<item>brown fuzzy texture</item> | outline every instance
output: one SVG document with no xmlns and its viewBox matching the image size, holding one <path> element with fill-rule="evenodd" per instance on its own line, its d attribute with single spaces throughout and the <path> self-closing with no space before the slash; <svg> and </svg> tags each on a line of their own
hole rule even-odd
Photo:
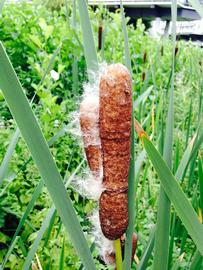
<svg viewBox="0 0 203 270">
<path fill-rule="evenodd" d="M 98 34 L 98 49 L 101 50 L 102 48 L 102 40 L 103 28 L 102 24 L 99 25 Z"/>
<path fill-rule="evenodd" d="M 133 233 L 132 244 L 132 251 L 131 262 L 133 262 L 136 250 L 137 246 L 137 242 L 138 238 L 136 233 Z"/>
<path fill-rule="evenodd" d="M 85 151 L 89 167 L 95 177 L 99 176 L 101 168 L 102 168 L 102 154 L 101 150 L 99 134 L 98 127 L 98 102 L 96 98 L 94 99 L 95 98 L 91 99 L 84 99 L 80 106 L 80 124 L 83 137 L 84 147 L 85 145 Z"/>
<path fill-rule="evenodd" d="M 127 228 L 128 222 L 128 203 L 127 199 L 128 177 L 130 158 L 131 130 L 132 104 L 132 92 L 131 77 L 127 68 L 120 64 L 114 64 L 109 66 L 101 78 L 100 85 L 99 127 L 103 157 L 103 185 L 106 190 L 102 194 L 100 198 L 100 205 L 99 210 L 101 226 L 103 233 L 108 239 L 113 240 L 120 238 Z"/>
<path fill-rule="evenodd" d="M 147 52 L 145 50 L 143 57 L 143 63 L 146 63 L 147 57 Z"/>
<path fill-rule="evenodd" d="M 110 240 L 114 240 L 120 238 L 120 237 L 126 230 L 126 229 L 128 222 L 128 202 L 127 191 L 125 192 L 112 192 L 104 191 L 101 196 L 100 198 L 99 205 L 100 210 L 99 213 L 103 232 L 105 236 L 106 237 Z"/>
</svg>

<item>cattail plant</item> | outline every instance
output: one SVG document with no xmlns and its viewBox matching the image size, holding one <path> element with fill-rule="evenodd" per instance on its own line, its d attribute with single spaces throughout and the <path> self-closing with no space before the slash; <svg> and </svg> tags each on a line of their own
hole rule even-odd
<svg viewBox="0 0 203 270">
<path fill-rule="evenodd" d="M 124 241 L 125 237 L 124 234 L 128 225 L 128 198 L 127 194 L 128 188 L 128 176 L 130 160 L 131 134 L 132 110 L 132 85 L 130 73 L 126 67 L 121 64 L 112 64 L 104 68 L 99 76 L 97 93 L 90 92 L 86 93 L 80 107 L 80 124 L 86 157 L 91 173 L 94 177 L 94 184 L 101 184 L 101 192 L 99 198 L 99 216 L 101 231 L 106 240 L 102 243 L 110 241 L 107 249 L 103 251 L 103 258 L 108 263 L 115 263 L 115 252 L 112 246 L 113 241 Z M 137 239 L 136 235 L 133 236 L 133 250 L 132 259 L 134 256 Z"/>
<path fill-rule="evenodd" d="M 98 32 L 98 49 L 101 50 L 102 48 L 102 39 L 103 29 L 103 25 L 102 20 L 99 25 Z"/>
<path fill-rule="evenodd" d="M 132 93 L 131 78 L 127 69 L 122 64 L 117 64 L 115 65 L 110 65 L 101 78 L 100 85 L 100 93 L 99 118 L 100 120 L 99 125 L 103 158 L 103 168 L 104 172 L 103 181 L 103 185 L 105 189 L 102 193 L 100 199 L 100 215 L 101 227 L 104 234 L 108 239 L 113 240 L 120 238 L 127 228 L 128 222 L 128 206 L 127 201 L 128 179 L 128 175 L 130 159 L 131 131 L 132 99 Z"/>
</svg>

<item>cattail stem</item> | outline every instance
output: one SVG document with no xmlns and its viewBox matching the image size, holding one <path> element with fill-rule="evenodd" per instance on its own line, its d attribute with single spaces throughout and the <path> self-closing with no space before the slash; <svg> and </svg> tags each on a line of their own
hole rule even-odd
<svg viewBox="0 0 203 270">
<path fill-rule="evenodd" d="M 120 239 L 116 239 L 115 241 L 114 239 L 114 243 L 116 258 L 116 270 L 122 270 L 122 257 L 121 246 Z"/>
</svg>

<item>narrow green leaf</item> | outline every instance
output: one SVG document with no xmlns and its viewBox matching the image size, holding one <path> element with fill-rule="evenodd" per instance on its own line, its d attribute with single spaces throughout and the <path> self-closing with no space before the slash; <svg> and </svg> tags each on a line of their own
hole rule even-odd
<svg viewBox="0 0 203 270">
<path fill-rule="evenodd" d="M 78 66 L 77 55 L 74 54 L 73 59 L 72 70 L 73 78 L 73 82 L 72 86 L 74 93 L 77 93 L 78 89 Z M 74 31 L 76 32 L 77 27 L 76 12 L 76 0 L 73 0 L 73 4 L 72 19 L 72 23 Z"/>
<path fill-rule="evenodd" d="M 43 185 L 44 185 L 42 180 L 41 180 L 35 189 L 31 199 L 22 217 L 21 218 L 17 228 L 13 237 L 10 245 L 2 264 L 2 268 L 4 267 L 7 262 L 8 259 L 13 250 L 14 247 L 13 242 L 15 242 L 15 240 L 26 220 L 29 214 L 33 207 L 35 202 L 39 196 L 41 192 Z M 51 146 L 57 139 L 65 134 L 64 129 L 66 128 L 62 128 L 62 130 L 61 130 L 48 141 L 48 145 Z M 73 178 L 79 170 L 84 162 L 84 159 L 77 167 L 71 176 L 68 182 L 69 183 Z M 48 234 L 45 240 L 44 245 L 45 247 L 49 238 Z M 53 224 L 50 224 L 50 231 L 47 232 L 50 234 L 53 226 Z M 29 158 L 28 161 L 25 162 L 26 164 L 31 161 L 31 158 Z M 68 171 L 69 167 L 71 165 L 69 165 L 67 169 L 67 173 Z M 65 179 L 67 178 L 67 174 L 65 175 Z M 17 172 L 16 176 L 18 174 Z"/>
<path fill-rule="evenodd" d="M 43 248 L 47 246 L 48 245 L 51 234 L 53 228 L 57 213 L 56 209 L 54 213 L 55 214 L 53 214 L 49 223 L 49 227 L 48 227 L 44 241 Z"/>
<path fill-rule="evenodd" d="M 28 256 L 27 255 L 27 249 L 26 248 L 23 240 L 22 237 L 19 237 L 18 244 L 21 250 L 24 257 Z"/>
<path fill-rule="evenodd" d="M 63 270 L 64 268 L 64 261 L 65 247 L 65 237 L 64 235 L 63 240 L 61 251 L 60 258 L 59 266 L 59 270 Z"/>
<path fill-rule="evenodd" d="M 8 168 L 9 164 L 17 143 L 20 136 L 20 132 L 18 128 L 17 128 L 10 142 L 9 146 L 5 155 L 3 159 L 2 163 L 0 167 L 0 186 L 1 186 L 6 172 Z M 56 50 L 54 52 L 42 77 L 38 85 L 39 88 L 44 82 L 47 75 L 50 71 L 53 65 L 54 61 L 60 50 L 61 46 L 61 43 Z M 33 102 L 35 95 L 34 95 L 30 104 Z M 53 139 L 54 141 L 54 138 Z"/>
<path fill-rule="evenodd" d="M 136 99 L 134 103 L 134 108 L 138 107 L 139 106 L 141 102 L 145 102 L 148 97 L 150 94 L 153 88 L 153 86 L 150 86 L 149 88 Z"/>
<path fill-rule="evenodd" d="M 44 82 L 47 75 L 51 70 L 53 66 L 56 56 L 59 54 L 62 44 L 59 44 L 59 45 L 54 52 L 53 55 L 52 55 L 47 67 L 46 68 L 42 77 L 38 85 L 39 88 Z"/>
<path fill-rule="evenodd" d="M 198 151 L 200 147 L 203 142 L 203 130 L 200 130 L 200 134 L 198 131 L 197 134 L 199 133 L 197 140 L 196 140 L 193 148 L 192 151 L 190 158 L 190 159 L 194 159 L 195 158 Z"/>
<path fill-rule="evenodd" d="M 1 0 L 0 3 L 0 17 L 2 15 L 2 11 L 5 3 L 7 1 L 5 0 Z"/>
<path fill-rule="evenodd" d="M 124 264 L 123 266 L 125 270 L 130 269 L 131 267 L 132 242 L 133 233 L 134 229 L 135 213 L 135 193 L 136 195 L 135 186 L 135 150 L 134 141 L 135 137 L 134 122 L 134 107 L 133 105 L 132 114 L 132 130 L 131 137 L 132 135 L 131 148 L 131 154 L 130 167 L 128 179 L 128 227 L 126 233 L 125 251 L 124 254 Z M 129 46 L 128 37 L 125 18 L 124 11 L 122 3 L 122 1 L 120 1 L 121 9 L 121 16 L 123 33 L 124 37 L 125 53 L 125 64 L 132 76 L 131 62 L 130 57 L 130 53 Z"/>
<path fill-rule="evenodd" d="M 18 139 L 20 135 L 20 132 L 18 128 L 17 128 L 12 138 L 8 148 L 1 164 L 0 169 L 0 186 L 2 185 L 5 175 L 8 169 L 9 163 L 12 157 L 12 155 L 15 149 Z"/>
<path fill-rule="evenodd" d="M 188 145 L 183 155 L 176 172 L 175 176 L 177 180 L 181 180 L 185 172 L 189 162 L 192 159 L 190 159 L 192 152 L 192 150 L 197 138 L 197 133 L 195 133 L 195 134 Z M 172 228 L 171 236 L 172 234 L 171 238 L 170 249 L 172 253 L 173 247 L 173 241 L 175 231 Z M 151 253 L 152 251 L 149 246 L 151 244 L 150 240 L 149 242 L 145 249 L 143 254 L 148 253 L 147 252 L 147 250 L 150 250 Z M 155 229 L 154 231 L 150 239 L 153 237 L 155 237 Z M 175 219 L 176 215 L 174 212 L 174 221 L 175 223 Z M 171 261 L 172 254 L 170 254 L 170 260 L 168 261 Z M 145 266 L 145 261 L 143 261 L 143 265 Z M 153 244 L 152 248 L 152 250 L 154 246 Z M 141 269 L 145 269 L 144 267 Z M 143 257 L 145 255 L 141 256 Z M 198 144 L 199 146 L 199 143 Z"/>
<path fill-rule="evenodd" d="M 7 258 L 9 258 L 10 254 L 11 254 L 14 247 L 19 238 L 20 237 L 16 237 L 12 243 L 6 255 Z M 5 265 L 4 262 L 0 265 L 0 270 L 3 270 Z"/>
<path fill-rule="evenodd" d="M 167 196 L 162 187 L 161 186 L 160 190 L 158 210 L 157 219 L 157 223 L 155 239 L 155 247 L 153 267 L 154 270 L 160 269 L 163 270 L 167 270 L 168 268 L 169 245 L 170 223 L 170 201 Z M 176 31 L 177 8 L 177 4 L 176 0 L 172 0 L 172 32 L 173 42 L 172 65 L 172 72 L 171 83 L 169 104 L 166 125 L 164 145 L 163 158 L 171 169 L 172 163 L 173 136 L 174 116 L 174 83 L 175 61 L 175 53 Z"/>
<path fill-rule="evenodd" d="M 6 255 L 4 259 L 2 264 L 2 268 L 4 268 L 11 253 L 12 253 L 14 246 L 15 241 L 16 243 L 16 239 L 19 233 L 27 218 L 34 205 L 35 202 L 39 196 L 44 185 L 42 180 L 41 180 L 38 185 L 35 189 L 35 190 L 31 199 L 20 221 L 13 237 L 10 245 Z"/>
<path fill-rule="evenodd" d="M 171 270 L 178 270 L 180 267 L 184 256 L 184 252 L 177 260 L 172 267 Z"/>
<path fill-rule="evenodd" d="M 49 228 L 47 229 L 49 229 L 47 237 L 46 236 L 44 247 L 46 244 L 46 240 L 47 242 L 54 224 L 54 220 L 56 213 L 56 209 L 54 205 L 49 210 L 49 211 L 47 215 L 43 221 L 39 231 L 38 232 L 37 236 L 27 256 L 25 260 L 24 266 L 26 266 L 25 270 L 26 269 L 29 269 L 26 267 L 29 267 L 35 254 L 37 250 L 41 240 L 48 226 Z M 64 183 L 66 181 L 65 185 L 65 188 L 67 188 L 74 177 L 78 171 L 81 167 L 81 166 L 84 162 L 84 159 L 78 166 L 73 173 L 68 179 L 67 182 L 65 176 Z M 57 238 L 61 228 L 61 224 L 59 227 L 59 229 L 56 238 Z"/>
<path fill-rule="evenodd" d="M 200 204 L 202 216 L 203 218 L 203 169 L 202 162 L 199 156 L 198 165 L 199 179 L 200 199 Z"/>
<path fill-rule="evenodd" d="M 191 97 L 189 112 L 189 114 L 187 122 L 187 126 L 186 141 L 186 146 L 187 146 L 189 138 L 190 132 L 191 121 L 192 115 L 192 106 L 193 102 L 192 104 L 192 99 Z"/>
<path fill-rule="evenodd" d="M 35 162 L 44 181 L 52 198 L 58 212 L 61 218 L 80 257 L 87 269 L 95 269 L 95 266 L 85 238 L 70 199 L 68 197 L 60 175 L 41 130 L 33 113 L 19 81 L 3 47 L 2 43 L 0 43 L 0 87 L 2 90 L 9 107 L 28 146 Z"/>
<path fill-rule="evenodd" d="M 188 145 L 183 155 L 178 167 L 175 175 L 177 180 L 181 180 L 184 174 L 186 168 L 190 159 L 193 147 L 195 142 L 197 138 L 197 133 L 195 133 L 195 134 Z"/>
<path fill-rule="evenodd" d="M 203 263 L 203 258 L 199 251 L 197 249 L 195 253 L 196 254 L 194 254 L 192 262 L 191 262 L 189 270 L 196 270 L 201 269 L 202 261 Z"/>
<path fill-rule="evenodd" d="M 169 168 L 159 153 L 149 139 L 143 136 L 143 141 L 145 149 L 158 175 L 162 185 L 169 199 L 172 203 L 177 213 L 189 234 L 193 240 L 201 254 L 203 254 L 203 227 L 200 223 L 197 215 L 190 203 L 183 192 L 179 184 L 171 172 Z"/>
<path fill-rule="evenodd" d="M 130 71 L 132 77 L 131 59 L 130 56 L 130 52 L 128 39 L 128 35 L 127 30 L 125 17 L 124 10 L 122 2 L 122 0 L 120 0 L 121 13 L 122 27 L 124 38 L 124 46 L 125 60 L 125 64 L 129 71 Z"/>
<path fill-rule="evenodd" d="M 93 34 L 89 17 L 87 3 L 88 2 L 84 1 L 78 0 L 78 5 L 80 17 L 81 24 L 83 36 L 83 43 L 85 56 L 87 67 L 88 74 L 90 82 L 92 79 L 92 72 L 96 72 L 98 69 L 98 63 L 95 45 Z"/>
<path fill-rule="evenodd" d="M 33 244 L 31 249 L 28 254 L 23 265 L 22 270 L 29 270 L 31 262 L 36 252 L 40 242 L 46 229 L 47 229 L 49 222 L 54 213 L 55 209 L 55 208 L 53 205 L 52 207 L 49 211 L 48 214 L 44 220 L 41 227 Z"/>
<path fill-rule="evenodd" d="M 155 238 L 155 227 L 154 227 L 151 234 L 148 242 L 145 248 L 144 252 L 142 256 L 139 264 L 137 268 L 137 270 L 143 270 L 147 269 L 147 264 L 149 260 L 149 259 L 151 256 L 153 250 Z"/>
</svg>

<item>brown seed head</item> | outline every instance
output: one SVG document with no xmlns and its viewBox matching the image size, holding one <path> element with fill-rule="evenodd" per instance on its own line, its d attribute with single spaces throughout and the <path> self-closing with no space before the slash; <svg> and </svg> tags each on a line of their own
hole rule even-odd
<svg viewBox="0 0 203 270">
<path fill-rule="evenodd" d="M 130 159 L 132 108 L 132 87 L 130 74 L 126 67 L 120 64 L 114 64 L 109 66 L 101 78 L 100 85 L 99 128 L 103 158 L 103 185 L 106 190 L 102 194 L 100 198 L 99 209 L 101 227 L 104 234 L 108 239 L 113 240 L 118 239 L 126 230 L 128 223 L 128 202 L 127 198 L 128 178 Z"/>
<path fill-rule="evenodd" d="M 102 157 L 100 141 L 99 135 L 98 120 L 98 112 L 99 106 L 98 99 L 99 98 L 95 97 L 90 98 L 90 97 L 83 100 L 80 106 L 80 123 L 86 155 L 89 167 L 92 172 L 96 177 L 99 176 L 102 166 Z"/>
</svg>

